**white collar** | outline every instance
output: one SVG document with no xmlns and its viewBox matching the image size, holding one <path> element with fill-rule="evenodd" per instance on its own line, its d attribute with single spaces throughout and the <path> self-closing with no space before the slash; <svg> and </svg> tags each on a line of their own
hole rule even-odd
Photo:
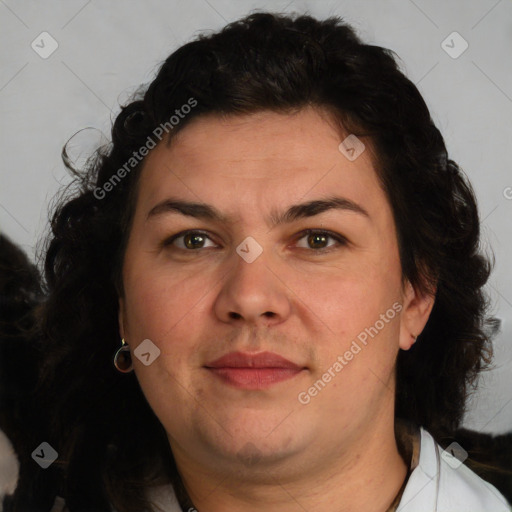
<svg viewBox="0 0 512 512">
<path fill-rule="evenodd" d="M 396 512 L 453 512 L 457 511 L 472 512 L 510 512 L 510 508 L 502 494 L 493 486 L 479 477 L 478 475 L 441 448 L 427 431 L 421 428 L 421 442 L 419 463 L 410 476 Z"/>
</svg>

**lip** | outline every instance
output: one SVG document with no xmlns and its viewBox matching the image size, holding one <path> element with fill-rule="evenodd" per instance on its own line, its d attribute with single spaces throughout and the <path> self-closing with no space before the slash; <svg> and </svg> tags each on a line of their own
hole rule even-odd
<svg viewBox="0 0 512 512">
<path fill-rule="evenodd" d="M 240 352 L 231 352 L 205 365 L 205 368 L 224 382 L 233 386 L 244 389 L 264 389 L 283 381 L 291 379 L 301 373 L 305 368 L 294 363 L 277 354 L 270 352 L 262 352 L 257 354 L 253 354 Z"/>
</svg>

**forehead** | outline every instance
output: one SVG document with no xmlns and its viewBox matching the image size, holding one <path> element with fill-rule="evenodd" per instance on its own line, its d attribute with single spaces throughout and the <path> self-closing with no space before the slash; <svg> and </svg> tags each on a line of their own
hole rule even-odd
<svg viewBox="0 0 512 512">
<path fill-rule="evenodd" d="M 338 148 L 348 134 L 337 125 L 332 117 L 317 109 L 307 108 L 292 114 L 284 114 L 266 111 L 247 115 L 227 116 L 209 115 L 196 118 L 172 139 L 170 144 L 160 143 L 146 158 L 141 176 L 138 203 L 146 212 L 167 195 L 180 196 L 185 199 L 212 204 L 227 212 L 243 205 L 273 208 L 280 205 L 284 207 L 291 203 L 340 194 L 354 201 L 367 204 L 370 208 L 380 208 L 386 200 L 373 165 L 373 157 L 369 143 L 365 140 L 365 149 L 353 162 Z"/>
</svg>

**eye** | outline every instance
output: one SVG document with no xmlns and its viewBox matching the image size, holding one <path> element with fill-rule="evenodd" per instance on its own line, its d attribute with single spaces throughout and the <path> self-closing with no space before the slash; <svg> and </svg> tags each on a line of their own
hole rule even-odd
<svg viewBox="0 0 512 512">
<path fill-rule="evenodd" d="M 205 244 L 208 240 L 212 243 L 212 247 L 216 245 L 211 240 L 209 236 L 202 232 L 198 231 L 186 231 L 177 234 L 166 240 L 163 245 L 166 246 L 173 245 L 179 249 L 188 250 L 194 250 L 206 248 Z"/>
<path fill-rule="evenodd" d="M 328 231 L 309 229 L 302 233 L 302 236 L 297 240 L 301 240 L 305 239 L 305 245 L 296 244 L 299 248 L 316 249 L 317 252 L 328 250 L 337 245 L 347 245 L 347 240 L 342 236 Z M 327 245 L 329 240 L 330 239 L 334 241 L 332 244 Z"/>
</svg>

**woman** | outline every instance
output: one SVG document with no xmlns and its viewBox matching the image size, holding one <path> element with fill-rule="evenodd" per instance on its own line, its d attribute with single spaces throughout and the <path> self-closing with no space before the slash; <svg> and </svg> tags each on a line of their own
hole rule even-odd
<svg viewBox="0 0 512 512">
<path fill-rule="evenodd" d="M 102 149 L 82 176 L 80 193 L 64 202 L 54 215 L 45 268 L 49 296 L 39 317 L 44 349 L 35 401 L 46 404 L 43 429 L 31 460 L 20 460 L 20 478 L 14 498 L 6 501 L 6 510 L 139 511 L 160 505 L 165 510 L 399 510 L 509 510 L 503 495 L 464 465 L 465 448 L 452 443 L 474 378 L 490 361 L 490 344 L 485 328 L 486 301 L 482 290 L 491 268 L 479 251 L 479 224 L 475 198 L 469 183 L 452 160 L 418 90 L 399 70 L 390 51 L 362 43 L 348 25 L 337 19 L 318 21 L 308 16 L 292 17 L 257 13 L 180 48 L 167 59 L 146 92 L 122 109 L 113 126 L 111 147 Z"/>
</svg>

